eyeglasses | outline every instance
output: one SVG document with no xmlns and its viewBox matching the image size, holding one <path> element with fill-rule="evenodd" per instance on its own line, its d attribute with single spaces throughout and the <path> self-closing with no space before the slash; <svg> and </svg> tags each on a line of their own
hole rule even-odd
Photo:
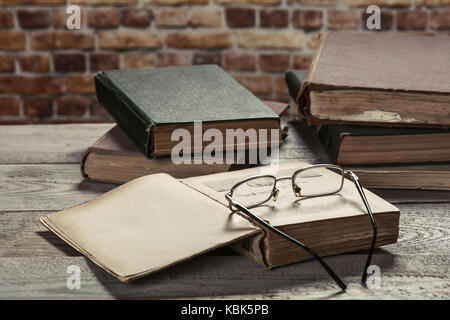
<svg viewBox="0 0 450 320">
<path fill-rule="evenodd" d="M 342 290 L 346 290 L 346 285 L 324 261 L 316 252 L 306 245 L 276 228 L 252 213 L 249 209 L 264 204 L 272 198 L 275 202 L 279 194 L 277 187 L 277 182 L 283 180 L 291 180 L 292 189 L 296 197 L 314 197 L 325 196 L 335 194 L 341 191 L 344 183 L 344 178 L 348 178 L 353 181 L 358 192 L 364 204 L 371 222 L 373 230 L 373 236 L 363 273 L 361 281 L 365 286 L 367 278 L 367 270 L 370 265 L 377 236 L 377 227 L 370 207 L 362 187 L 357 176 L 352 172 L 336 165 L 326 164 L 320 164 L 318 165 L 313 165 L 297 170 L 290 176 L 277 178 L 272 175 L 264 175 L 254 176 L 235 184 L 225 196 L 229 203 L 229 206 L 232 211 L 236 209 L 245 215 L 251 220 L 262 228 L 266 228 L 306 250 L 314 259 L 318 261 L 321 265 L 339 286 Z M 341 177 L 340 178 L 329 179 L 333 172 Z"/>
</svg>

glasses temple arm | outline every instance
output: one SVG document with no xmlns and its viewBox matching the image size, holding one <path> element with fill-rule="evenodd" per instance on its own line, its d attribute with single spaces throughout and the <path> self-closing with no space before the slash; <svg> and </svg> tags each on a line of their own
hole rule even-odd
<svg viewBox="0 0 450 320">
<path fill-rule="evenodd" d="M 230 204 L 238 209 L 243 213 L 251 218 L 258 224 L 264 227 L 286 239 L 301 247 L 314 257 L 321 265 L 333 279 L 344 292 L 346 289 L 346 285 L 322 259 L 316 252 L 307 246 L 271 225 L 265 221 L 261 219 L 252 213 L 246 208 L 231 198 L 230 194 L 226 194 L 226 197 Z"/>
<path fill-rule="evenodd" d="M 366 197 L 363 189 L 356 174 L 351 171 L 347 171 L 345 172 L 354 183 L 357 190 L 365 206 L 370 218 L 372 224 L 373 230 L 373 236 L 371 245 L 366 262 L 361 281 L 365 286 L 367 277 L 367 268 L 371 265 L 371 261 L 376 242 L 377 236 L 377 226 L 372 212 L 370 206 Z"/>
</svg>

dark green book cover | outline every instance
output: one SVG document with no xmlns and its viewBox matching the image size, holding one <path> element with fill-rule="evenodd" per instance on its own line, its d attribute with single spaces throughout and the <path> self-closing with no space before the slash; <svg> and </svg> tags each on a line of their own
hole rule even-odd
<svg viewBox="0 0 450 320">
<path fill-rule="evenodd" d="M 241 85 L 222 69 L 215 65 L 136 69 L 111 70 L 97 72 L 94 77 L 97 97 L 99 101 L 123 130 L 136 144 L 139 149 L 147 156 L 151 156 L 152 144 L 151 127 L 172 124 L 192 123 L 197 120 L 205 122 L 244 120 L 280 119 L 278 115 L 249 91 Z"/>
</svg>

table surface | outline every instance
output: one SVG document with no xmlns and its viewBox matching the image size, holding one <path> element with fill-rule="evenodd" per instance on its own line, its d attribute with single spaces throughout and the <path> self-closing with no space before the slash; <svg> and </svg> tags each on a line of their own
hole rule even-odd
<svg viewBox="0 0 450 320">
<path fill-rule="evenodd" d="M 325 258 L 327 262 L 348 285 L 346 293 L 340 293 L 335 284 L 314 260 L 267 271 L 252 261 L 223 248 L 193 259 L 129 284 L 121 283 L 74 250 L 39 223 L 40 216 L 85 202 L 117 186 L 115 185 L 84 180 L 80 173 L 79 162 L 85 150 L 114 124 L 71 124 L 58 125 L 0 126 L 0 299 L 41 299 L 190 298 L 283 299 L 448 299 L 450 295 L 450 254 L 449 249 L 450 203 L 413 203 L 395 204 L 401 209 L 400 226 L 400 235 L 397 243 L 376 250 L 372 261 L 381 268 L 380 289 L 367 289 L 358 284 L 367 253 L 361 252 Z M 294 127 L 290 125 L 290 133 L 280 151 L 282 160 L 295 159 L 312 162 L 313 158 L 312 152 L 298 141 L 302 139 Z M 65 285 L 69 275 L 66 268 L 71 265 L 78 265 L 81 270 L 81 288 L 71 290 Z"/>
</svg>

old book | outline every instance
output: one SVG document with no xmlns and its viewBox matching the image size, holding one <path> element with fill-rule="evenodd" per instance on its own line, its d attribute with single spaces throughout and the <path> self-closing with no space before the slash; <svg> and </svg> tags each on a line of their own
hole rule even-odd
<svg viewBox="0 0 450 320">
<path fill-rule="evenodd" d="M 314 55 L 308 74 L 296 98 L 300 116 L 306 118 L 312 123 L 338 122 L 365 125 L 429 127 L 448 127 L 450 123 L 450 73 L 442 70 L 450 70 L 450 61 L 447 54 L 450 50 L 450 42 L 447 37 L 415 36 L 396 33 L 363 33 L 331 32 L 323 35 Z"/>
<path fill-rule="evenodd" d="M 246 239 L 245 243 L 234 244 L 238 249 L 269 268 L 312 258 L 308 254 L 275 235 L 255 227 L 237 213 L 231 214 L 223 195 L 231 186 L 240 180 L 270 169 L 252 168 L 179 180 L 165 174 L 157 174 L 141 177 L 110 191 L 95 199 L 75 207 L 41 217 L 41 222 L 62 239 L 120 280 L 127 281 L 142 277 L 212 249 Z M 280 196 L 278 201 L 252 210 L 266 220 L 299 239 L 323 256 L 336 254 L 369 248 L 372 236 L 371 223 L 352 181 L 345 180 L 343 190 L 334 196 L 295 199 L 288 183 L 279 183 Z M 365 191 L 378 225 L 378 237 L 377 246 L 396 242 L 398 231 L 399 209 L 370 192 Z M 286 175 L 307 164 L 301 162 L 281 163 L 277 175 Z M 340 178 L 331 171 L 325 175 L 330 182 Z"/>
<path fill-rule="evenodd" d="M 184 178 L 233 170 L 242 169 L 250 166 L 247 160 L 244 164 L 228 164 L 224 160 L 222 164 L 215 163 L 211 164 L 202 163 L 200 164 L 194 164 L 194 160 L 189 164 L 174 164 L 170 157 L 164 157 L 149 159 L 145 157 L 123 131 L 117 124 L 91 146 L 87 150 L 81 165 L 81 169 L 83 176 L 91 180 L 115 183 L 124 183 L 145 175 L 157 173 L 167 173 L 176 178 Z M 287 104 L 273 101 L 262 101 L 266 104 L 277 114 L 280 115 L 288 108 Z M 248 159 L 248 152 L 239 155 L 245 159 Z"/>
<path fill-rule="evenodd" d="M 229 148 L 238 149 L 256 148 L 260 145 L 270 145 L 271 130 L 279 130 L 280 126 L 279 116 L 249 91 L 241 85 L 222 69 L 215 65 L 192 66 L 101 71 L 94 75 L 97 99 L 109 113 L 142 153 L 148 157 L 170 155 L 172 148 L 179 142 L 170 140 L 174 129 L 187 129 L 193 138 L 199 132 L 194 132 L 196 120 L 202 122 L 199 130 L 201 134 L 211 128 L 219 130 L 223 136 L 223 149 Z M 268 139 L 259 139 L 251 145 L 249 138 L 242 142 L 231 139 L 225 139 L 227 129 L 254 129 L 259 136 L 259 129 L 266 129 L 268 133 Z M 210 142 L 202 141 L 200 148 L 204 148 Z"/>
<path fill-rule="evenodd" d="M 440 162 L 450 162 L 450 132 L 446 130 L 418 128 L 371 127 L 367 126 L 322 125 L 319 131 L 319 137 L 333 162 L 343 166 L 356 165 L 375 165 L 425 163 Z"/>
<path fill-rule="evenodd" d="M 362 167 L 347 167 L 359 176 L 361 182 L 368 188 L 399 189 L 411 189 L 434 190 L 450 190 L 450 164 L 435 164 L 433 165 L 412 165 L 390 166 Z M 449 202 L 450 195 L 446 194 L 441 201 Z M 427 202 L 426 197 L 421 200 Z M 429 200 L 434 200 L 431 196 Z"/>
</svg>

